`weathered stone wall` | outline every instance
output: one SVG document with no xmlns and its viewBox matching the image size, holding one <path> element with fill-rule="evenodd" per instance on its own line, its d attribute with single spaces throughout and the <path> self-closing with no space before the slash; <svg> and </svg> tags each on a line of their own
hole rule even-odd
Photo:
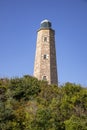
<svg viewBox="0 0 87 130">
<path fill-rule="evenodd" d="M 39 31 L 38 29 L 37 36 L 36 53 L 35 60 L 34 72 L 34 76 L 38 78 L 40 80 L 42 80 L 44 76 L 45 76 L 49 84 L 57 84 L 57 71 L 56 60 L 56 56 L 55 43 L 54 30 L 50 29 L 40 29 Z"/>
</svg>

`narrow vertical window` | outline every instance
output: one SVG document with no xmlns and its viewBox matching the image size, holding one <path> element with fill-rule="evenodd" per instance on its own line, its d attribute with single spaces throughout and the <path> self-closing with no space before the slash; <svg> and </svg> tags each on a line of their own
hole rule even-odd
<svg viewBox="0 0 87 130">
<path fill-rule="evenodd" d="M 45 59 L 47 59 L 47 55 L 45 53 L 43 57 Z"/>
<path fill-rule="evenodd" d="M 43 80 L 46 81 L 47 81 L 47 77 L 45 76 L 43 76 Z"/>
<path fill-rule="evenodd" d="M 44 54 L 43 56 L 42 54 L 43 59 L 45 60 L 49 58 L 49 55 L 48 54 Z"/>
<path fill-rule="evenodd" d="M 44 42 L 47 42 L 47 37 L 44 37 Z"/>
<path fill-rule="evenodd" d="M 45 37 L 47 36 L 43 37 L 43 41 L 46 42 L 47 42 L 47 37 Z"/>
</svg>

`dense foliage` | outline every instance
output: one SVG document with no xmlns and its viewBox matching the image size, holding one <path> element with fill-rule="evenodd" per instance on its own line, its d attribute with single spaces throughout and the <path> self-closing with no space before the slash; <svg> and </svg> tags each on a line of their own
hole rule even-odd
<svg viewBox="0 0 87 130">
<path fill-rule="evenodd" d="M 39 81 L 35 78 L 25 75 L 25 76 L 21 78 L 6 79 L 0 79 L 0 130 L 87 130 L 87 88 L 84 88 L 79 85 L 74 84 L 70 83 L 67 83 L 62 86 L 59 87 L 55 85 L 49 85 L 45 82 L 43 81 Z"/>
</svg>

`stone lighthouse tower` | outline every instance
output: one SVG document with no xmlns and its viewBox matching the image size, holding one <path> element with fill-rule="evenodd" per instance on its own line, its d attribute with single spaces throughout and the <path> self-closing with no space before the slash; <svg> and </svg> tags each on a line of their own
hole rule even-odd
<svg viewBox="0 0 87 130">
<path fill-rule="evenodd" d="M 41 23 L 40 29 L 37 31 L 37 35 L 36 50 L 35 60 L 34 69 L 34 76 L 40 80 L 47 80 L 49 84 L 58 84 L 57 70 L 56 57 L 55 42 L 55 32 L 52 28 L 51 22 L 47 20 L 43 20 Z"/>
</svg>

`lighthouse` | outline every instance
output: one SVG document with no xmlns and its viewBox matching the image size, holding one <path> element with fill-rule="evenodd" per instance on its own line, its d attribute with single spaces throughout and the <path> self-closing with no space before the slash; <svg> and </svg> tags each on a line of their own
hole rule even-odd
<svg viewBox="0 0 87 130">
<path fill-rule="evenodd" d="M 40 25 L 40 27 L 37 32 L 36 50 L 35 56 L 34 71 L 34 77 L 35 77 L 39 80 L 44 80 L 48 82 L 50 84 L 54 84 L 58 85 L 58 81 L 57 68 L 56 53 L 55 40 L 55 32 L 52 28 L 52 25 L 50 21 L 48 20 L 43 20 Z"/>
</svg>

